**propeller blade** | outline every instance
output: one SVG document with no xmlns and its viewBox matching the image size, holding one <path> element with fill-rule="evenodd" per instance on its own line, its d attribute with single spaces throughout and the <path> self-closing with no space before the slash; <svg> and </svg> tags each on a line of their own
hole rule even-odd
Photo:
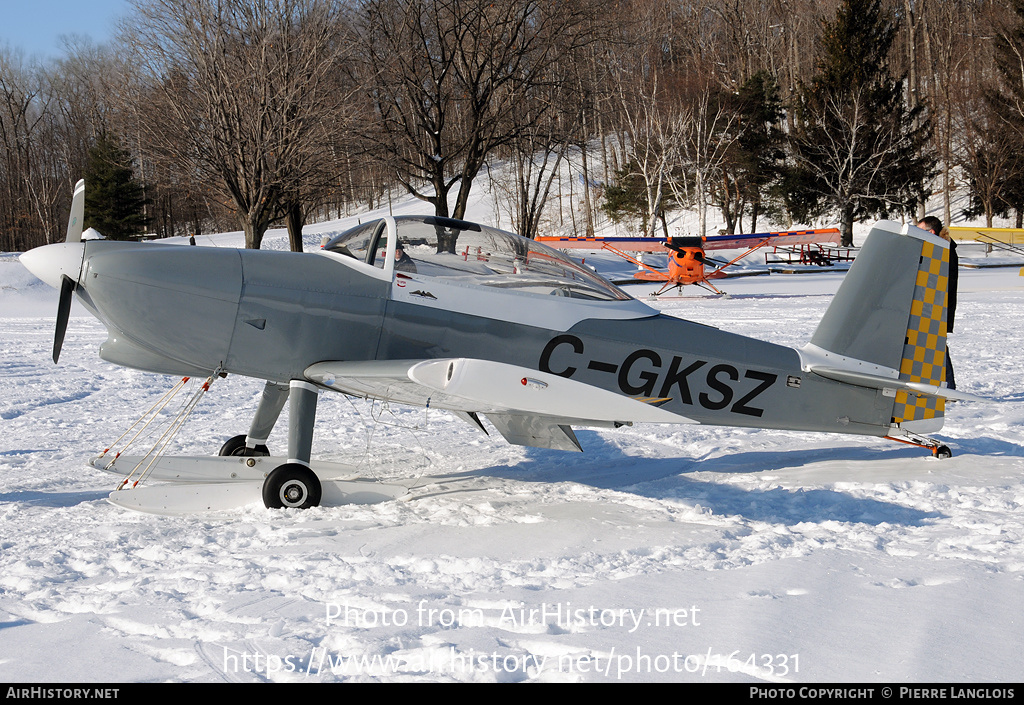
<svg viewBox="0 0 1024 705">
<path fill-rule="evenodd" d="M 56 321 L 56 325 L 53 349 L 53 360 L 55 364 L 57 363 L 62 347 L 69 319 L 73 295 L 77 285 L 75 281 L 66 275 L 62 275 L 60 294 Z"/>
<path fill-rule="evenodd" d="M 82 238 L 85 203 L 85 180 L 79 180 L 76 184 L 73 195 L 72 207 L 70 212 L 65 242 L 80 242 Z"/>
</svg>

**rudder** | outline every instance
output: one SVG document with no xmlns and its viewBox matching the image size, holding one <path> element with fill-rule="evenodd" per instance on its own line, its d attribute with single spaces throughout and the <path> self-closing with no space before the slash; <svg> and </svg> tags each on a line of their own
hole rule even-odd
<svg viewBox="0 0 1024 705">
<path fill-rule="evenodd" d="M 937 387 L 945 385 L 946 364 L 947 308 L 950 257 L 949 244 L 939 239 L 938 243 L 927 241 L 922 242 L 920 262 L 915 283 L 915 288 L 900 367 L 900 379 Z M 931 431 L 941 427 L 944 410 L 944 397 L 900 391 L 896 395 L 892 422 L 903 427 L 912 422 L 917 422 L 911 430 Z M 938 419 L 937 428 L 928 428 L 927 420 Z"/>
</svg>

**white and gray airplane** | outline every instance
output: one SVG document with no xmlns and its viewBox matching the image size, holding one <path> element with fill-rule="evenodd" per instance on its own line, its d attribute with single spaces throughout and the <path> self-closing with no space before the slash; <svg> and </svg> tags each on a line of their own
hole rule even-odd
<svg viewBox="0 0 1024 705">
<path fill-rule="evenodd" d="M 795 350 L 659 313 L 552 248 L 491 227 L 439 217 L 386 217 L 360 225 L 310 253 L 191 247 L 80 239 L 85 186 L 78 182 L 65 243 L 36 248 L 20 258 L 29 271 L 61 291 L 53 358 L 58 361 L 73 295 L 105 325 L 109 336 L 98 352 L 108 362 L 157 373 L 191 376 L 237 374 L 267 381 L 248 434 L 227 441 L 219 455 L 265 459 L 267 439 L 285 403 L 289 403 L 287 456 L 260 476 L 261 494 L 267 507 L 307 507 L 319 504 L 324 489 L 312 457 L 312 435 L 319 390 L 449 411 L 483 431 L 482 416 L 511 444 L 582 451 L 572 426 L 612 428 L 634 423 L 710 424 L 887 437 L 925 447 L 938 457 L 949 457 L 949 448 L 921 435 L 941 429 L 945 399 L 979 400 L 945 386 L 946 293 L 950 245 L 921 229 L 888 221 L 878 221 L 808 344 Z"/>
</svg>

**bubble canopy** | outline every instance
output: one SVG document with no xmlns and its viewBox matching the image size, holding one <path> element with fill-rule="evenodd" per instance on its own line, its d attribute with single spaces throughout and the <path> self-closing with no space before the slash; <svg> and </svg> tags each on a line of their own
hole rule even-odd
<svg viewBox="0 0 1024 705">
<path fill-rule="evenodd" d="M 601 301 L 623 301 L 632 299 L 615 286 L 555 249 L 512 233 L 470 222 L 434 216 L 400 216 L 367 222 L 330 240 L 323 249 L 381 268 L 385 265 L 391 229 L 388 221 L 394 222 L 395 252 L 395 271 L 406 276 L 443 278 L 459 283 L 532 293 Z"/>
</svg>

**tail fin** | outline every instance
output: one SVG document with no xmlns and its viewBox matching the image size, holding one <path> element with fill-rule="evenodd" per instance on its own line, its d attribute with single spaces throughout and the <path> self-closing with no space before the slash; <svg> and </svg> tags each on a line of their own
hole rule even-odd
<svg viewBox="0 0 1024 705">
<path fill-rule="evenodd" d="M 883 396 L 893 397 L 892 424 L 912 432 L 931 432 L 942 428 L 945 398 L 976 398 L 945 388 L 946 322 L 950 256 L 948 243 L 919 228 L 882 220 L 876 224 L 809 343 L 801 352 L 806 369 L 834 380 L 882 390 Z"/>
</svg>

